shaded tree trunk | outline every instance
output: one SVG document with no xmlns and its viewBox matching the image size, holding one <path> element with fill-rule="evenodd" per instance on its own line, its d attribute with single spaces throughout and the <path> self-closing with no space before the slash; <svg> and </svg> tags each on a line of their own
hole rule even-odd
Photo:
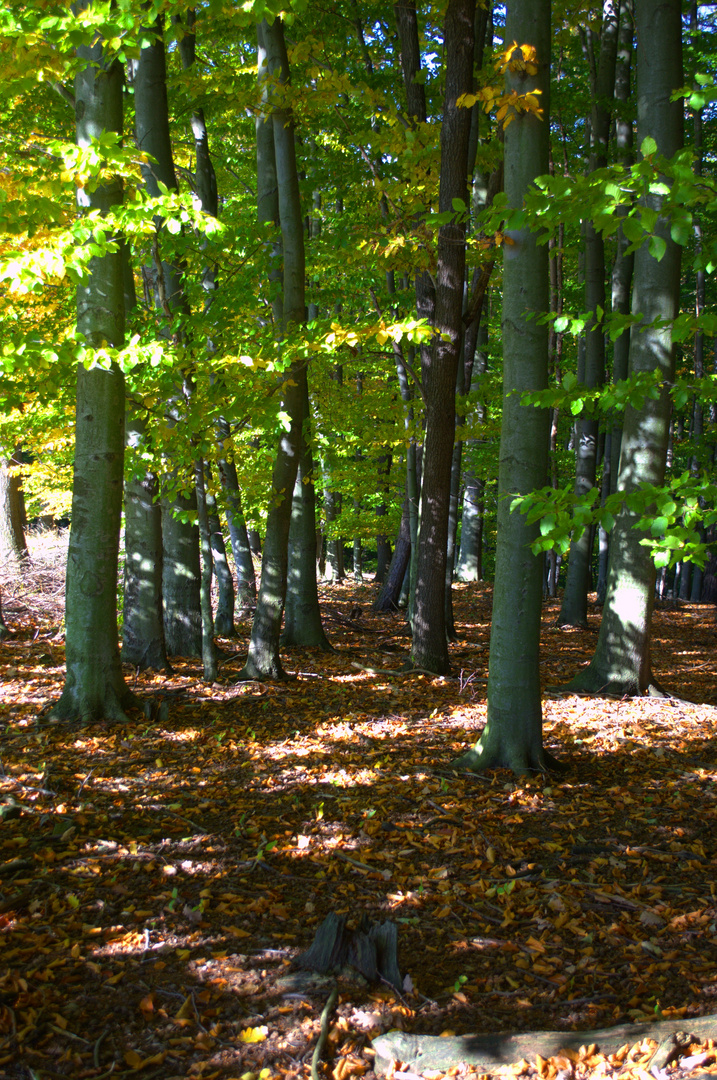
<svg viewBox="0 0 717 1080">
<path fill-rule="evenodd" d="M 604 0 L 598 63 L 590 75 L 593 104 L 590 122 L 590 140 L 589 169 L 591 173 L 606 166 L 611 112 L 611 101 L 614 89 L 619 17 L 619 0 Z M 592 389 L 602 386 L 605 378 L 605 333 L 598 313 L 605 310 L 605 261 L 603 237 L 589 220 L 586 224 L 585 276 L 586 310 L 592 315 L 585 342 L 585 387 Z M 594 532 L 591 528 L 584 528 L 571 541 L 566 584 L 558 620 L 558 625 L 587 626 L 587 598 L 591 583 L 591 566 Z M 587 496 L 596 483 L 599 427 L 597 418 L 582 415 L 577 423 L 575 495 Z M 590 40 L 589 57 L 593 57 L 593 42 Z M 586 34 L 596 39 L 596 34 L 588 28 Z"/>
<path fill-rule="evenodd" d="M 498 507 L 498 533 L 489 665 L 487 722 L 479 742 L 458 759 L 455 766 L 476 771 L 491 767 L 508 767 L 518 774 L 547 768 L 553 761 L 543 748 L 539 653 L 539 638 L 542 595 L 543 557 L 533 555 L 529 547 L 538 534 L 538 524 L 528 525 L 523 515 L 510 509 L 511 496 L 528 493 L 544 485 L 547 478 L 549 421 L 548 410 L 521 406 L 521 393 L 546 388 L 548 380 L 548 328 L 533 317 L 547 310 L 549 301 L 548 245 L 538 246 L 536 235 L 526 229 L 512 231 L 504 252 L 503 291 L 503 416 L 501 428 Z M 534 45 L 537 71 L 534 76 L 508 65 L 507 86 L 521 94 L 539 89 L 543 120 L 528 112 L 517 115 L 505 131 L 505 191 L 509 207 L 520 207 L 535 177 L 548 171 L 550 60 L 550 0 L 508 0 L 506 40 Z"/>
<path fill-rule="evenodd" d="M 174 494 L 178 476 L 163 484 L 167 493 L 162 501 L 162 519 L 164 555 L 163 580 L 164 623 L 166 647 L 171 655 L 202 656 L 201 603 L 200 599 L 201 577 L 199 554 L 199 530 L 193 523 L 197 514 L 196 492 L 192 484 L 185 493 Z M 155 160 L 142 166 L 142 175 L 148 193 L 152 198 L 160 195 L 160 181 L 170 192 L 178 189 L 169 130 L 165 50 L 161 18 L 145 31 L 152 39 L 141 51 L 134 70 L 135 129 L 139 149 L 150 153 Z M 154 249 L 154 264 L 150 272 L 158 316 L 168 339 L 177 334 L 172 322 L 178 314 L 190 315 L 180 268 L 173 262 L 162 258 L 160 247 L 164 224 L 160 219 L 155 222 L 157 233 Z M 169 418 L 176 422 L 182 410 L 180 391 L 169 408 Z M 184 391 L 192 392 L 186 376 Z"/>
<path fill-rule="evenodd" d="M 465 221 L 442 224 L 439 230 L 435 322 L 439 335 L 422 364 L 422 381 L 426 402 L 426 426 L 423 458 L 412 654 L 413 664 L 439 674 L 449 672 L 445 614 L 445 591 L 450 481 L 455 429 L 455 388 L 461 348 L 465 257 Z M 470 109 L 456 107 L 457 99 L 472 88 L 475 0 L 449 0 L 445 21 L 446 82 L 443 121 L 441 129 L 441 163 L 439 213 L 450 212 L 456 198 L 467 204 L 468 145 L 470 130 Z"/>
<path fill-rule="evenodd" d="M 272 476 L 272 488 L 263 553 L 261 580 L 247 658 L 242 675 L 249 678 L 280 678 L 284 674 L 279 655 L 280 630 L 286 594 L 289 532 L 291 522 L 292 498 L 300 458 L 302 421 L 306 389 L 306 368 L 304 363 L 295 361 L 287 371 L 283 391 L 282 409 L 288 420 L 280 438 Z M 282 336 L 286 337 L 305 321 L 305 250 L 292 112 L 275 101 L 270 104 L 278 210 L 281 227 L 283 258 L 283 309 L 281 323 Z M 264 21 L 259 28 L 259 73 L 266 67 L 283 82 L 289 82 L 289 68 L 281 18 L 276 18 L 271 27 Z M 268 199 L 267 172 L 263 171 L 257 187 Z M 258 139 L 258 170 L 270 168 L 271 159 L 264 166 L 259 157 L 260 143 Z M 267 144 L 261 143 L 262 153 Z"/>
</svg>

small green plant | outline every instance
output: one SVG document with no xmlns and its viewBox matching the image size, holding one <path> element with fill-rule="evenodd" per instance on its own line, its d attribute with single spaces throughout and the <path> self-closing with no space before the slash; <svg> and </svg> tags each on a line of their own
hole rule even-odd
<svg viewBox="0 0 717 1080">
<path fill-rule="evenodd" d="M 460 975 L 454 984 L 454 992 L 459 992 L 468 980 L 468 977 L 464 975 Z"/>
</svg>

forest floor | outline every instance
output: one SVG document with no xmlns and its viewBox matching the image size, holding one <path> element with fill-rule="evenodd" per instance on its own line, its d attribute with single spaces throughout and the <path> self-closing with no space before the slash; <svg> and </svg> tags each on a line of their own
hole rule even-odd
<svg viewBox="0 0 717 1080">
<path fill-rule="evenodd" d="M 402 995 L 345 970 L 319 1075 L 339 1080 L 373 1073 L 371 1038 L 393 1027 L 424 1034 L 589 1029 L 662 1017 L 689 1019 L 717 1011 L 717 700 L 714 609 L 684 603 L 654 613 L 654 672 L 675 700 L 591 698 L 545 689 L 544 742 L 570 771 L 518 781 L 507 772 L 454 776 L 449 762 L 476 739 L 484 723 L 491 594 L 485 583 L 455 588 L 458 642 L 451 647 L 454 678 L 399 673 L 408 645 L 401 617 L 372 614 L 373 583 L 321 586 L 321 607 L 336 653 L 288 649 L 283 658 L 294 679 L 280 684 L 236 683 L 251 624 L 220 644 L 227 654 L 218 684 L 205 685 L 198 662 L 178 660 L 173 677 L 125 669 L 126 679 L 141 696 L 169 703 L 169 719 L 161 725 L 138 718 L 128 726 L 48 724 L 43 714 L 63 685 L 61 542 L 36 541 L 27 578 L 0 580 L 5 617 L 14 634 L 0 648 L 0 1077 L 147 1077 L 253 1080 L 308 1078 L 322 1012 L 334 980 L 298 972 L 291 966 L 329 912 L 397 924 Z M 652 1046 L 644 1041 L 607 1057 L 592 1048 L 567 1058 L 518 1062 L 507 1073 L 565 1079 L 588 1075 L 664 1079 L 716 1068 L 714 1044 L 703 1041 L 661 1072 L 646 1073 Z M 600 615 L 593 605 L 588 632 L 556 629 L 556 602 L 543 611 L 542 668 L 545 688 L 560 686 L 592 655 Z"/>
</svg>

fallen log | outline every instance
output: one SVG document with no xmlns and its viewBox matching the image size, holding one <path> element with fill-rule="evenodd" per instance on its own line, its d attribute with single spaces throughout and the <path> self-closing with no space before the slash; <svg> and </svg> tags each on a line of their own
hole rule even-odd
<svg viewBox="0 0 717 1080">
<path fill-rule="evenodd" d="M 689 1033 L 695 1042 L 717 1037 L 717 1014 L 697 1018 L 625 1024 L 603 1029 L 578 1031 L 538 1031 L 519 1033 L 476 1034 L 446 1037 L 416 1035 L 399 1031 L 390 1031 L 373 1040 L 376 1074 L 385 1074 L 393 1062 L 401 1062 L 404 1070 L 419 1073 L 432 1070 L 445 1071 L 461 1064 L 470 1065 L 483 1073 L 525 1059 L 533 1062 L 537 1054 L 546 1060 L 566 1049 L 577 1051 L 582 1046 L 596 1045 L 598 1051 L 607 1057 L 626 1044 L 632 1045 L 648 1037 L 661 1044 L 677 1032 Z"/>
</svg>

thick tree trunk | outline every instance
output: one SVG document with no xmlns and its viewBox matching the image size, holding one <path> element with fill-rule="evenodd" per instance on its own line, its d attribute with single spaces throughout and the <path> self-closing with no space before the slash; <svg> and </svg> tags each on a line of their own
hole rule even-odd
<svg viewBox="0 0 717 1080">
<path fill-rule="evenodd" d="M 159 485 L 156 475 L 149 473 L 140 478 L 129 476 L 125 482 L 125 549 L 124 594 L 122 643 L 122 661 L 140 669 L 170 670 L 165 648 L 162 594 L 162 543 L 161 510 L 158 500 Z M 137 431 L 136 415 L 127 441 L 130 446 Z"/>
<path fill-rule="evenodd" d="M 455 394 L 457 370 L 461 350 L 465 255 L 465 220 L 443 224 L 439 230 L 436 284 L 435 326 L 439 334 L 423 364 L 422 382 L 426 401 L 426 427 L 423 462 L 412 651 L 412 662 L 417 666 L 441 674 L 449 671 L 445 613 L 445 583 L 451 465 L 455 432 Z M 475 0 L 449 0 L 445 21 L 446 82 L 443 121 L 441 131 L 441 163 L 439 213 L 451 212 L 457 198 L 467 205 L 467 176 L 470 109 L 456 107 L 456 100 L 472 88 Z"/>
<path fill-rule="evenodd" d="M 171 673 L 165 645 L 162 588 L 163 561 L 161 515 L 158 478 L 155 472 L 136 473 L 138 463 L 132 459 L 133 452 L 140 455 L 148 440 L 147 421 L 143 407 L 129 398 L 126 404 L 126 444 L 129 460 L 125 473 L 124 496 L 125 544 L 122 644 L 122 663 L 132 663 L 139 670 L 150 668 Z M 136 292 L 128 245 L 122 247 L 125 318 L 136 308 Z"/>
<path fill-rule="evenodd" d="M 123 374 L 117 365 L 89 367 L 78 364 L 72 512 L 66 583 L 66 679 L 63 694 L 50 715 L 59 720 L 127 720 L 125 709 L 137 702 L 122 680 L 117 621 L 117 576 L 123 476 L 125 391 Z M 119 250 L 93 259 L 88 274 L 77 287 L 77 329 L 90 347 L 122 346 L 124 341 L 123 259 Z M 77 144 L 87 148 L 93 138 L 106 131 L 122 132 L 122 70 L 118 61 L 106 61 L 102 43 L 98 38 L 92 46 L 77 50 L 84 65 L 75 79 Z M 120 179 L 109 179 L 93 188 L 89 185 L 78 190 L 78 205 L 82 211 L 105 213 L 123 201 Z"/>
<path fill-rule="evenodd" d="M 548 381 L 548 329 L 536 317 L 547 310 L 549 301 L 548 245 L 538 246 L 536 235 L 525 229 L 511 231 L 504 252 L 503 291 L 503 416 L 501 428 L 498 507 L 498 531 L 489 668 L 487 722 L 479 742 L 456 762 L 456 767 L 476 771 L 491 767 L 508 767 L 518 774 L 547 768 L 552 760 L 543 748 L 539 653 L 539 639 L 542 593 L 543 557 L 533 555 L 529 547 L 537 535 L 538 525 L 527 525 L 525 516 L 510 508 L 511 498 L 541 488 L 547 480 L 549 422 L 548 411 L 520 405 L 522 392 L 544 389 Z M 539 90 L 543 119 L 526 112 L 516 116 L 505 131 L 505 191 L 509 207 L 520 207 L 535 177 L 548 171 L 550 60 L 550 0 L 508 0 L 506 39 L 535 47 L 536 75 L 508 66 L 507 86 L 521 94 Z"/>
<path fill-rule="evenodd" d="M 185 524 L 177 515 L 182 514 L 187 519 L 196 521 L 197 515 L 196 491 L 193 487 L 191 496 L 178 495 L 161 499 L 163 555 L 162 589 L 164 604 L 164 628 L 166 648 L 170 656 L 196 657 L 202 655 L 202 622 L 200 589 L 201 573 L 199 546 L 199 530 L 197 524 Z"/>
<path fill-rule="evenodd" d="M 669 221 L 660 217 L 656 230 L 667 246 L 659 263 L 650 253 L 645 243 L 636 253 L 632 309 L 643 321 L 632 333 L 630 348 L 630 373 L 660 371 L 664 381 L 658 400 L 647 399 L 641 411 L 628 406 L 624 414 L 618 490 L 628 495 L 646 484 L 660 486 L 664 480 L 670 416 L 669 387 L 674 379 L 674 349 L 671 339 L 671 324 L 677 314 L 679 302 L 681 248 L 671 239 Z M 639 517 L 624 504 L 613 528 L 607 592 L 598 642 L 591 662 L 569 685 L 575 689 L 634 695 L 647 692 L 653 683 L 650 660 L 650 627 L 655 585 L 655 568 L 649 549 L 640 544 L 645 535 L 633 527 Z M 682 85 L 681 6 L 678 0 L 668 0 L 657 7 L 646 0 L 636 0 L 638 131 L 640 141 L 649 136 L 655 140 L 658 153 L 670 158 L 682 145 L 682 107 L 680 101 L 670 102 L 670 95 Z M 644 197 L 649 208 L 659 213 L 664 196 L 653 194 Z"/>
</svg>

